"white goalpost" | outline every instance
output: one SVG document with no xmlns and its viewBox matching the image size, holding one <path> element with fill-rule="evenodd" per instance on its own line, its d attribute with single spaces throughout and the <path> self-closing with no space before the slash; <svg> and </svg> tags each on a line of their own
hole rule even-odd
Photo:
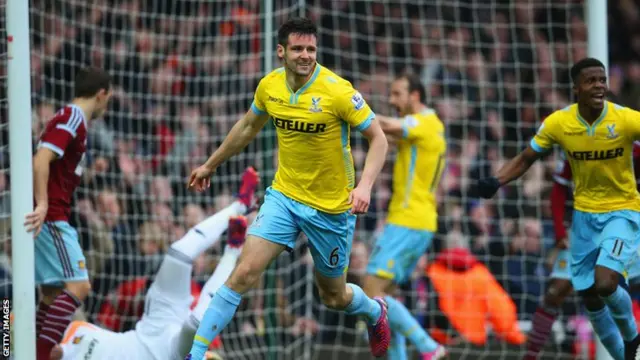
<svg viewBox="0 0 640 360">
<path fill-rule="evenodd" d="M 12 259 L 13 289 L 12 309 L 14 318 L 13 325 L 13 358 L 17 360 L 35 360 L 35 286 L 34 263 L 34 240 L 32 235 L 27 233 L 23 223 L 26 215 L 33 210 L 32 171 L 31 106 L 29 9 L 29 1 L 7 0 L 5 15 L 6 27 L 4 36 L 7 42 L 6 65 L 8 117 L 9 123 L 10 186 Z"/>
</svg>

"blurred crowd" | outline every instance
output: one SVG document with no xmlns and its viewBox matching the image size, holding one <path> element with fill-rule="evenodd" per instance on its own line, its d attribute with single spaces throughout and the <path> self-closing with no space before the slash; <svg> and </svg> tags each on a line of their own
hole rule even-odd
<svg viewBox="0 0 640 360">
<path fill-rule="evenodd" d="M 221 168 L 204 196 L 186 191 L 184 182 L 189 170 L 204 160 L 249 106 L 257 83 L 263 74 L 265 25 L 261 1 L 129 0 L 31 0 L 33 127 L 34 142 L 57 108 L 72 98 L 72 77 L 80 65 L 90 64 L 108 69 L 114 80 L 114 100 L 104 118 L 90 123 L 86 171 L 76 198 L 72 223 L 79 231 L 93 282 L 93 294 L 85 305 L 86 317 L 123 331 L 135 322 L 146 286 L 168 245 L 205 217 L 231 203 L 241 172 L 248 164 L 257 166 L 268 183 L 274 172 L 274 131 L 265 130 L 247 150 Z M 439 235 L 410 283 L 403 285 L 405 297 L 414 309 L 435 313 L 421 299 L 429 296 L 430 286 L 421 286 L 427 267 L 443 249 L 465 249 L 478 262 L 486 266 L 513 301 L 519 319 L 527 319 L 539 301 L 548 271 L 544 259 L 554 240 L 547 200 L 556 159 L 554 154 L 533 166 L 523 180 L 503 189 L 494 201 L 480 201 L 474 194 L 475 179 L 489 175 L 524 146 L 547 114 L 572 102 L 569 66 L 587 54 L 587 31 L 582 0 L 505 0 L 355 1 L 307 0 L 302 11 L 294 0 L 275 0 L 273 26 L 302 13 L 316 21 L 320 28 L 318 61 L 351 81 L 378 114 L 394 114 L 387 104 L 388 86 L 394 75 L 407 71 L 420 76 L 428 90 L 429 103 L 447 126 L 449 146 L 446 171 L 441 182 Z M 287 309 L 291 316 L 278 319 L 296 334 L 306 327 L 325 334 L 329 342 L 337 336 L 336 324 L 358 331 L 358 324 L 321 308 L 308 309 L 296 299 L 312 295 L 303 238 L 294 257 L 283 256 L 275 271 L 275 282 L 264 281 L 260 286 L 277 288 L 277 303 L 268 304 L 263 296 L 250 296 L 237 326 L 260 333 L 269 306 Z M 609 1 L 609 38 L 611 99 L 625 106 L 640 109 L 640 6 L 632 0 Z M 370 214 L 360 217 L 349 274 L 357 282 L 364 270 L 371 245 L 384 222 L 390 193 L 393 155 L 375 186 Z M 8 240 L 8 135 L 3 101 L 0 165 L 0 211 L 4 216 L 2 240 Z M 195 264 L 195 287 L 212 272 L 220 249 L 213 249 Z M 367 142 L 355 134 L 352 149 L 357 169 L 362 170 Z M 10 241 L 3 241 L 2 278 L 10 282 Z M 574 301 L 566 309 L 567 316 L 581 312 Z M 11 291 L 5 284 L 0 293 Z M 123 294 L 132 298 L 121 303 Z M 111 313 L 99 315 L 111 306 Z"/>
</svg>

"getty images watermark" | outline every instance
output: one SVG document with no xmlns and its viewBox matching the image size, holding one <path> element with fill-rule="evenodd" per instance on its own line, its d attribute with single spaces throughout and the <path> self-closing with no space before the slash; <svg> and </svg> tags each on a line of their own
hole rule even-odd
<svg viewBox="0 0 640 360">
<path fill-rule="evenodd" d="M 2 299 L 2 358 L 7 360 L 10 356 L 11 350 L 11 303 L 9 299 Z"/>
</svg>

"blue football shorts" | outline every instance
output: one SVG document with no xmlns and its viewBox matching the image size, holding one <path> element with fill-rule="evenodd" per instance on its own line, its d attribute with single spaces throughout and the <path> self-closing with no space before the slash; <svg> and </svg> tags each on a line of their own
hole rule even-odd
<svg viewBox="0 0 640 360">
<path fill-rule="evenodd" d="M 88 280 L 88 274 L 86 266 L 86 260 L 81 247 L 76 230 L 65 221 L 56 221 L 52 222 L 45 222 L 42 227 L 41 231 L 36 238 L 34 246 L 36 284 L 41 285 L 61 286 L 65 283 L 79 281 Z"/>
<path fill-rule="evenodd" d="M 621 274 L 628 274 L 628 270 L 636 271 L 632 265 L 638 257 L 637 251 L 640 241 L 638 234 L 640 227 L 640 212 L 625 210 L 602 213 L 589 213 L 575 210 L 572 221 L 569 250 L 571 255 L 571 271 L 573 287 L 577 291 L 586 290 L 594 284 L 595 266 L 597 265 L 609 268 Z"/>
<path fill-rule="evenodd" d="M 412 229 L 402 226 L 387 224 L 384 229 L 382 234 L 378 238 L 367 267 L 367 273 L 384 279 L 393 280 L 396 284 L 400 284 L 407 280 L 414 270 L 421 255 L 423 255 L 429 248 L 433 238 L 433 233 L 429 231 Z"/>
<path fill-rule="evenodd" d="M 341 276 L 347 271 L 357 217 L 348 211 L 338 214 L 331 214 L 320 211 L 290 198 L 269 186 L 266 192 L 263 203 L 256 218 L 248 230 L 248 235 L 256 236 L 275 243 L 283 245 L 290 250 L 294 248 L 296 240 L 301 232 L 307 236 L 311 255 L 317 272 L 325 277 L 334 278 Z"/>
</svg>

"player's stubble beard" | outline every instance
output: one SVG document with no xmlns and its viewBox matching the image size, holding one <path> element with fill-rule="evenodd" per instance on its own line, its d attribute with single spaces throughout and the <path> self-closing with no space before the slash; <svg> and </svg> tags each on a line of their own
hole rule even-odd
<svg viewBox="0 0 640 360">
<path fill-rule="evenodd" d="M 306 72 L 302 72 L 298 71 L 298 66 L 300 65 L 298 60 L 288 60 L 286 52 L 285 51 L 284 58 L 285 67 L 298 78 L 308 79 L 315 69 L 316 65 L 317 65 L 315 60 L 311 61 L 308 66 L 308 70 Z"/>
</svg>

